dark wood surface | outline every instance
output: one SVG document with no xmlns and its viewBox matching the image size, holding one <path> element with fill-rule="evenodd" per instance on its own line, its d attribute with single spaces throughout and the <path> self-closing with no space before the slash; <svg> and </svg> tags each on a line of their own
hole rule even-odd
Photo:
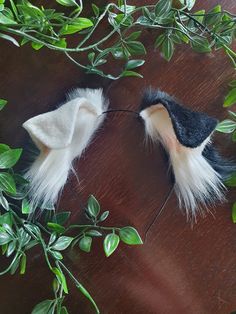
<svg viewBox="0 0 236 314">
<path fill-rule="evenodd" d="M 109 258 L 105 258 L 100 240 L 94 241 L 92 253 L 88 254 L 76 250 L 66 257 L 69 266 L 91 293 L 104 314 L 138 313 L 159 314 L 227 314 L 236 309 L 236 227 L 231 221 L 231 213 L 230 209 L 235 198 L 235 191 L 231 190 L 228 194 L 228 203 L 214 207 L 214 216 L 209 214 L 205 219 L 200 219 L 193 229 L 186 221 L 186 217 L 180 212 L 174 193 L 167 203 L 162 214 L 153 226 L 143 246 L 135 247 L 128 247 L 121 244 L 117 252 Z M 132 115 L 119 113 L 109 115 L 90 146 L 76 166 L 80 179 L 80 185 L 72 175 L 65 188 L 59 207 L 73 212 L 71 222 L 81 221 L 80 201 L 85 202 L 89 194 L 93 193 L 99 199 L 104 210 L 110 210 L 112 216 L 107 221 L 107 225 L 131 225 L 136 227 L 142 236 L 159 209 L 171 187 L 171 182 L 168 176 L 166 160 L 160 147 L 145 146 L 143 125 Z M 63 100 L 66 92 L 75 86 L 107 86 L 107 81 L 86 75 L 62 55 L 43 49 L 37 52 L 26 46 L 18 49 L 0 40 L 0 97 L 8 99 L 9 104 L 0 115 L 0 140 L 14 147 L 25 145 L 28 136 L 21 126 L 26 119 L 51 109 Z M 146 61 L 140 72 L 144 75 L 144 79 L 125 78 L 113 83 L 108 92 L 111 108 L 125 108 L 138 110 L 142 89 L 151 85 L 174 95 L 184 103 L 195 109 L 204 111 L 220 119 L 226 118 L 226 111 L 221 106 L 227 90 L 227 83 L 232 79 L 234 72 L 229 60 L 219 51 L 213 54 L 203 55 L 197 54 L 187 47 L 177 47 L 173 60 L 169 63 L 161 58 L 158 51 L 153 51 L 154 34 L 145 31 L 142 38 L 148 49 Z M 50 285 L 52 279 L 41 256 L 36 251 L 28 265 L 27 274 L 23 276 L 6 276 L 0 278 L 0 313 L 9 314 L 28 314 L 36 303 L 51 296 Z M 89 302 L 72 287 L 71 293 L 66 302 L 71 313 L 94 313 Z M 196 8 L 209 8 L 220 2 L 224 8 L 236 13 L 236 1 L 198 0 Z M 217 147 L 227 155 L 235 154 L 229 136 L 215 135 Z"/>
</svg>

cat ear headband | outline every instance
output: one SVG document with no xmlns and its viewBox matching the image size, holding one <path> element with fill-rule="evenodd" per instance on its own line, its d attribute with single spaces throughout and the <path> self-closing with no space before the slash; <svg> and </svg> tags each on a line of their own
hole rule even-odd
<svg viewBox="0 0 236 314">
<path fill-rule="evenodd" d="M 217 201 L 223 201 L 225 188 L 223 181 L 229 177 L 235 169 L 233 163 L 223 159 L 214 148 L 211 142 L 211 137 L 217 124 L 217 120 L 203 113 L 193 111 L 178 104 L 175 99 L 163 92 L 148 89 L 144 94 L 141 104 L 141 108 L 140 115 L 144 121 L 146 133 L 155 142 L 159 141 L 164 147 L 169 156 L 169 160 L 175 180 L 174 188 L 179 200 L 180 208 L 184 207 L 188 218 L 196 219 L 197 213 L 203 213 L 203 211 L 208 205 L 212 205 Z"/>
<path fill-rule="evenodd" d="M 223 181 L 232 171 L 232 164 L 222 159 L 212 146 L 210 139 L 218 121 L 202 113 L 194 112 L 178 104 L 175 100 L 165 93 L 148 89 L 144 95 L 141 105 L 140 116 L 144 122 L 147 135 L 155 142 L 159 141 L 164 147 L 169 156 L 171 166 L 175 179 L 175 190 L 180 202 L 180 207 L 184 207 L 188 216 L 194 217 L 202 208 L 218 200 L 222 201 L 224 197 L 224 188 Z M 76 89 L 69 97 L 68 102 L 55 110 L 32 118 L 25 122 L 23 126 L 28 132 L 40 151 L 39 155 L 25 175 L 30 182 L 29 197 L 33 204 L 44 206 L 49 203 L 56 203 L 59 194 L 66 182 L 72 167 L 72 159 L 79 158 L 104 120 L 106 112 L 115 112 L 120 110 L 107 110 L 108 102 L 104 97 L 101 89 L 96 90 L 86 89 Z"/>
</svg>

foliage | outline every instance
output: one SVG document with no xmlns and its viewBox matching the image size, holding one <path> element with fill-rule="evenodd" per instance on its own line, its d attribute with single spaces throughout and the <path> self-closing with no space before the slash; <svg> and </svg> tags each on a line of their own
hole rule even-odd
<svg viewBox="0 0 236 314">
<path fill-rule="evenodd" d="M 235 15 L 222 9 L 219 4 L 209 11 L 202 10 L 192 12 L 196 0 L 159 0 L 156 4 L 140 6 L 128 5 L 126 0 L 119 0 L 115 2 L 109 2 L 105 7 L 99 7 L 92 3 L 91 8 L 92 12 L 89 17 L 84 14 L 84 1 L 80 0 L 78 4 L 75 0 L 55 0 L 65 12 L 58 11 L 54 8 L 47 8 L 33 4 L 27 0 L 12 0 L 8 1 L 0 0 L 0 38 L 7 40 L 19 47 L 29 43 L 33 49 L 38 50 L 44 47 L 64 53 L 70 60 L 90 73 L 94 73 L 112 79 L 116 79 L 126 76 L 133 76 L 142 77 L 138 72 L 134 71 L 144 63 L 144 59 L 137 59 L 138 55 L 143 57 L 146 53 L 145 47 L 140 39 L 143 30 L 150 29 L 157 31 L 156 39 L 154 46 L 160 50 L 163 57 L 169 61 L 172 57 L 176 46 L 180 44 L 189 44 L 193 50 L 202 53 L 208 53 L 214 50 L 223 49 L 236 67 L 236 53 L 230 46 L 236 35 Z M 110 59 L 124 59 L 124 67 L 120 74 L 116 76 L 112 73 L 104 73 L 102 66 Z M 107 31 L 99 41 L 94 37 L 99 27 L 105 23 L 109 24 Z M 87 62 L 82 65 L 82 53 L 87 54 Z M 76 43 L 71 46 L 70 42 Z M 230 102 L 226 101 L 226 105 Z"/>
<path fill-rule="evenodd" d="M 32 210 L 26 196 L 22 191 L 22 186 L 27 185 L 27 181 L 12 169 L 19 159 L 22 151 L 21 149 L 12 149 L 8 146 L 0 143 L 0 245 L 2 249 L 2 254 L 8 259 L 10 259 L 9 266 L 4 270 L 0 272 L 0 276 L 9 273 L 13 275 L 18 271 L 22 276 L 26 271 L 27 259 L 32 249 L 38 247 L 42 252 L 48 267 L 54 277 L 52 287 L 54 298 L 42 301 L 34 307 L 32 314 L 37 314 L 42 313 L 47 314 L 65 314 L 69 312 L 63 304 L 65 297 L 69 292 L 67 282 L 69 278 L 79 291 L 91 302 L 98 314 L 99 310 L 91 295 L 72 273 L 66 265 L 64 261 L 64 254 L 66 250 L 71 249 L 76 245 L 82 251 L 87 253 L 91 251 L 92 242 L 95 237 L 103 238 L 105 256 L 110 256 L 117 248 L 120 240 L 126 244 L 133 245 L 142 244 L 142 241 L 137 231 L 132 227 L 107 227 L 100 225 L 109 217 L 109 211 L 101 212 L 100 204 L 92 194 L 89 198 L 84 212 L 90 224 L 77 224 L 69 225 L 68 222 L 70 216 L 70 212 L 59 212 L 47 211 L 41 215 L 40 221 L 32 216 Z"/>
<path fill-rule="evenodd" d="M 143 77 L 136 70 L 145 63 L 144 57 L 146 49 L 140 38 L 143 30 L 150 29 L 157 32 L 154 47 L 161 52 L 164 59 L 170 61 L 178 44 L 189 44 L 195 52 L 208 53 L 222 48 L 236 67 L 236 52 L 230 47 L 236 35 L 236 16 L 217 5 L 209 11 L 201 10 L 193 12 L 195 0 L 159 0 L 156 4 L 140 6 L 128 5 L 126 0 L 119 0 L 115 2 L 109 2 L 103 8 L 91 3 L 92 14 L 88 17 L 84 13 L 84 0 L 56 0 L 59 10 L 36 5 L 27 0 L 0 0 L 0 38 L 8 41 L 18 47 L 28 44 L 35 50 L 46 48 L 62 53 L 78 66 L 84 69 L 88 73 L 94 73 L 112 79 L 130 76 Z M 101 212 L 100 205 L 94 196 L 90 196 L 84 212 L 90 224 L 82 224 L 68 225 L 70 212 L 60 212 L 52 216 L 48 210 L 40 222 L 32 218 L 32 209 L 22 188 L 27 185 L 27 181 L 12 169 L 20 158 L 22 149 L 12 149 L 4 144 L 0 144 L 0 244 L 3 254 L 7 259 L 11 259 L 9 265 L 0 275 L 8 273 L 13 274 L 19 271 L 21 275 L 26 272 L 27 259 L 30 250 L 36 247 L 41 249 L 49 269 L 54 277 L 52 287 L 54 298 L 41 301 L 33 310 L 32 314 L 47 313 L 67 314 L 69 310 L 62 304 L 68 292 L 67 279 L 71 280 L 81 293 L 85 295 L 93 305 L 97 313 L 99 312 L 97 305 L 89 293 L 72 273 L 66 265 L 63 258 L 65 251 L 76 246 L 82 251 L 87 253 L 91 251 L 93 241 L 95 237 L 103 238 L 103 248 L 107 257 L 114 253 L 121 241 L 126 244 L 131 245 L 143 244 L 139 234 L 133 227 L 109 227 L 100 225 L 109 217 L 109 211 Z M 217 131 L 224 133 L 232 133 L 232 140 L 236 142 L 236 114 L 230 111 L 230 118 L 218 124 Z M 120 74 L 105 73 L 103 66 L 109 60 L 123 60 L 123 68 Z M 231 81 L 230 90 L 224 101 L 224 107 L 228 107 L 236 102 L 236 81 Z M 105 35 L 97 41 L 94 35 L 104 23 L 110 24 Z M 231 186 L 235 186 L 236 174 L 226 183 Z M 236 222 L 236 206 L 234 203 L 232 213 L 233 222 Z M 0 98 L 0 111 L 7 104 L 6 100 Z"/>
<path fill-rule="evenodd" d="M 224 120 L 217 125 L 216 130 L 219 132 L 228 134 L 232 134 L 232 142 L 236 142 L 236 113 L 232 111 L 228 111 L 229 115 L 229 119 Z M 236 80 L 233 80 L 233 81 L 229 83 L 230 89 L 228 93 L 225 98 L 224 105 L 222 106 L 227 107 L 231 106 L 236 103 Z M 230 187 L 236 187 L 236 173 L 233 173 L 229 179 L 225 182 L 226 185 Z M 236 201 L 233 205 L 232 210 L 232 219 L 235 224 L 236 222 Z"/>
</svg>

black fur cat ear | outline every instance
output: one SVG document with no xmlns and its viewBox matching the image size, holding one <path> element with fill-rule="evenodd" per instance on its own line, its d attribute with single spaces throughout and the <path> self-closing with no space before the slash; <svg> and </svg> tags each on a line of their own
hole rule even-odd
<svg viewBox="0 0 236 314">
<path fill-rule="evenodd" d="M 142 111 L 145 109 L 150 112 L 150 107 L 160 104 L 166 109 L 168 113 L 170 118 L 177 138 L 180 143 L 184 146 L 192 148 L 195 148 L 202 144 L 203 141 L 209 137 L 214 130 L 217 124 L 217 119 L 211 117 L 204 113 L 192 111 L 191 109 L 186 108 L 179 104 L 177 102 L 174 98 L 170 96 L 166 93 L 158 90 L 156 91 L 150 88 L 145 91 L 142 101 L 140 110 Z M 154 109 L 155 107 L 151 108 Z"/>
<path fill-rule="evenodd" d="M 154 141 L 160 141 L 169 155 L 172 168 L 175 179 L 175 190 L 179 199 L 180 207 L 186 208 L 187 217 L 195 219 L 198 213 L 203 213 L 209 204 L 224 200 L 224 195 L 225 187 L 223 182 L 235 168 L 234 164 L 222 158 L 211 145 L 211 136 L 214 131 L 218 120 L 203 113 L 193 111 L 177 103 L 177 101 L 164 92 L 154 90 L 150 88 L 144 94 L 141 104 L 140 115 L 144 122 L 147 135 Z"/>
</svg>

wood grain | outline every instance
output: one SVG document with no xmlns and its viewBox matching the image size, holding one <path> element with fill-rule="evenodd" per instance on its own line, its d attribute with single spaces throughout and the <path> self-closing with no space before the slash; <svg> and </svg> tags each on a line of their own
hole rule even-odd
<svg viewBox="0 0 236 314">
<path fill-rule="evenodd" d="M 236 228 L 231 221 L 230 209 L 235 196 L 235 190 L 228 194 L 228 203 L 219 205 L 204 219 L 200 219 L 193 228 L 186 222 L 186 218 L 179 209 L 175 195 L 170 198 L 162 214 L 151 229 L 143 247 L 128 247 L 121 244 L 116 253 L 109 258 L 105 258 L 100 240 L 94 240 L 92 253 L 86 254 L 76 250 L 67 254 L 67 263 L 94 297 L 103 314 L 141 313 L 157 314 L 226 314 L 236 309 Z M 1 71 L 0 97 L 8 99 L 9 103 L 0 116 L 0 140 L 14 147 L 27 145 L 28 136 L 21 126 L 24 121 L 34 115 L 50 110 L 64 100 L 66 92 L 75 86 L 90 87 L 104 86 L 110 101 L 110 108 L 122 108 L 138 110 L 143 89 L 150 85 L 163 90 L 175 96 L 184 103 L 195 110 L 202 110 L 219 119 L 226 117 L 226 112 L 221 106 L 227 90 L 227 84 L 232 79 L 234 72 L 229 60 L 219 51 L 213 54 L 197 54 L 187 47 L 178 47 L 170 63 L 162 59 L 158 51 L 153 51 L 154 33 L 145 31 L 141 38 L 147 47 L 146 63 L 140 71 L 145 79 L 125 78 L 113 83 L 107 91 L 110 82 L 93 76 L 87 76 L 61 54 L 43 49 L 37 52 L 26 46 L 18 49 L 5 42 L 0 41 Z M 79 222 L 82 218 L 80 203 L 85 201 L 92 192 L 99 200 L 104 210 L 110 210 L 112 216 L 107 221 L 107 225 L 131 225 L 136 227 L 142 236 L 159 209 L 171 187 L 166 160 L 160 147 L 145 144 L 143 124 L 132 114 L 115 113 L 109 115 L 90 146 L 76 166 L 80 180 L 80 184 L 72 175 L 66 186 L 58 208 L 72 210 L 71 222 Z M 50 285 L 52 278 L 37 249 L 29 262 L 26 276 L 3 276 L 0 281 L 1 297 L 1 314 L 28 314 L 35 304 L 51 296 Z M 87 300 L 71 286 L 71 295 L 65 300 L 71 313 L 94 313 Z M 195 8 L 210 8 L 220 2 L 224 8 L 236 13 L 235 1 L 198 0 Z M 229 156 L 235 153 L 228 136 L 216 135 L 216 146 Z M 130 4 L 137 3 L 151 3 L 151 1 L 129 1 Z M 119 65 L 106 65 L 107 70 L 115 67 L 119 71 Z"/>
</svg>

